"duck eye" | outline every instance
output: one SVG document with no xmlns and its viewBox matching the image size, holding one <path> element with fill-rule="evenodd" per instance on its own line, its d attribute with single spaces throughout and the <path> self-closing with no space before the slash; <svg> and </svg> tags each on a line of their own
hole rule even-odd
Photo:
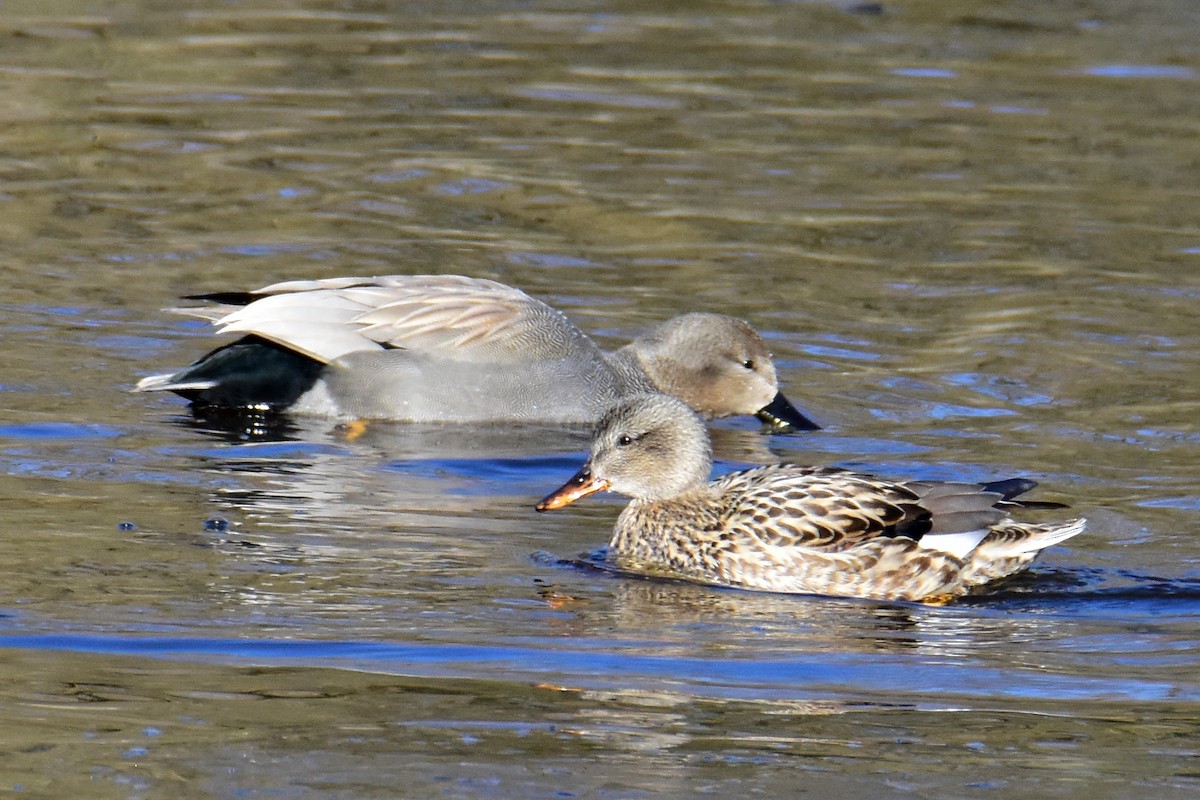
<svg viewBox="0 0 1200 800">
<path fill-rule="evenodd" d="M 628 434 L 623 434 L 618 437 L 617 441 L 617 445 L 621 447 L 627 446 L 633 443 L 634 437 Z"/>
</svg>

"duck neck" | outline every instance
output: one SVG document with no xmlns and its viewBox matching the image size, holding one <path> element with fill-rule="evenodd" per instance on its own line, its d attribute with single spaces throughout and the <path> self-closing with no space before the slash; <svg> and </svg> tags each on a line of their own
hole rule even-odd
<svg viewBox="0 0 1200 800">
<path fill-rule="evenodd" d="M 706 485 L 665 500 L 634 500 L 623 510 L 616 523 L 609 544 L 610 555 L 620 561 L 658 566 L 678 575 L 691 575 L 697 554 L 708 551 L 713 544 L 702 532 L 719 528 L 719 517 L 711 488 Z"/>
<path fill-rule="evenodd" d="M 623 396 L 660 390 L 651 379 L 637 349 L 632 345 L 627 345 L 612 353 L 606 354 L 607 362 L 614 372 Z"/>
</svg>

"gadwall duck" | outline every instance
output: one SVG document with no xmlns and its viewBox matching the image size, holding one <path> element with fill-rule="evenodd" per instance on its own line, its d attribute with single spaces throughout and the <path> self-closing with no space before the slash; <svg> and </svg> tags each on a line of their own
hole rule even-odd
<svg viewBox="0 0 1200 800">
<path fill-rule="evenodd" d="M 232 292 L 189 296 L 210 304 L 174 310 L 212 321 L 221 333 L 242 333 L 243 338 L 212 351 L 179 372 L 142 378 L 134 391 L 170 391 L 189 399 L 194 407 L 275 410 L 357 419 L 386 419 L 416 422 L 536 421 L 558 423 L 595 422 L 614 400 L 653 390 L 677 396 L 706 418 L 752 413 L 782 430 L 818 428 L 779 392 L 773 360 L 762 338 L 745 322 L 723 315 L 697 312 L 676 317 L 613 353 L 607 353 L 557 310 L 519 290 L 497 282 L 458 276 L 396 276 L 282 282 L 251 292 Z"/>
<path fill-rule="evenodd" d="M 653 393 L 620 401 L 599 420 L 587 464 L 569 481 L 538 504 L 538 511 L 558 508 L 597 491 L 610 490 L 633 498 L 619 517 L 609 544 L 608 558 L 621 569 L 712 584 L 767 591 L 933 602 L 942 602 L 1027 568 L 1042 549 L 1083 532 L 1085 520 L 1045 524 L 1014 523 L 1007 510 L 1024 504 L 1012 499 L 1036 485 L 1034 481 L 1018 479 L 979 484 L 887 480 L 842 469 L 781 464 L 730 473 L 710 483 L 711 448 L 706 428 L 675 398 Z M 1027 503 L 1031 506 L 1055 507 L 1059 504 Z"/>
</svg>

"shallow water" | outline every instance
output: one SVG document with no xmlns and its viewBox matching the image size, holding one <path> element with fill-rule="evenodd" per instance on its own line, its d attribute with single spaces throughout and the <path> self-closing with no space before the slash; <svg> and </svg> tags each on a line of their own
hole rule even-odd
<svg viewBox="0 0 1200 800">
<path fill-rule="evenodd" d="M 0 565 L 0 790 L 55 797 L 636 797 L 708 795 L 883 797 L 1194 797 L 1200 788 L 1197 511 L 1200 254 L 1197 10 L 1191 2 L 1053 4 L 920 2 L 875 7 L 825 3 L 471 4 L 111 2 L 7 2 L 0 18 L 0 232 L 9 279 L 0 303 Z M 457 272 L 508 281 L 552 302 L 610 346 L 677 312 L 707 308 L 743 316 L 769 337 L 789 396 L 827 426 L 816 435 L 770 436 L 747 420 L 716 424 L 719 468 L 784 459 L 835 463 L 894 475 L 980 480 L 1026 474 L 1042 481 L 1037 498 L 1066 502 L 1090 520 L 1088 533 L 1048 552 L 1031 573 L 991 594 L 942 608 L 755 594 L 618 576 L 577 559 L 603 545 L 621 501 L 607 496 L 546 516 L 530 507 L 579 466 L 587 431 L 532 427 L 488 431 L 378 424 L 352 442 L 323 421 L 296 420 L 240 431 L 193 419 L 176 399 L 127 393 L 136 378 L 189 362 L 214 343 L 203 325 L 165 313 L 179 295 L 303 278 L 391 272 Z"/>
</svg>

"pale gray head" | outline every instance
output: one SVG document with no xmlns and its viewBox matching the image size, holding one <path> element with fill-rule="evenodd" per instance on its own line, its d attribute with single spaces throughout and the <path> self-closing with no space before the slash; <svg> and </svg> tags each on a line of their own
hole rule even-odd
<svg viewBox="0 0 1200 800">
<path fill-rule="evenodd" d="M 703 423 L 687 405 L 676 398 L 661 394 L 645 394 L 620 401 L 606 412 L 596 427 L 588 461 L 572 479 L 538 504 L 538 511 L 558 508 L 596 491 L 609 490 L 641 500 L 650 501 L 668 499 L 706 484 L 712 467 L 711 443 Z"/>
<path fill-rule="evenodd" d="M 709 313 L 690 313 L 671 319 L 629 345 L 644 371 L 658 390 L 679 398 L 700 414 L 710 417 L 722 417 L 740 414 L 753 414 L 780 427 L 813 430 L 819 427 L 793 407 L 779 390 L 776 372 L 771 354 L 761 336 L 748 323 L 725 315 Z"/>
<path fill-rule="evenodd" d="M 712 458 L 710 438 L 702 422 L 688 406 L 676 398 L 661 394 L 651 394 L 627 399 L 610 408 L 600 420 L 594 433 L 588 462 L 595 476 L 606 483 L 612 491 L 639 499 L 656 500 L 672 497 L 707 482 L 712 468 Z"/>
</svg>

